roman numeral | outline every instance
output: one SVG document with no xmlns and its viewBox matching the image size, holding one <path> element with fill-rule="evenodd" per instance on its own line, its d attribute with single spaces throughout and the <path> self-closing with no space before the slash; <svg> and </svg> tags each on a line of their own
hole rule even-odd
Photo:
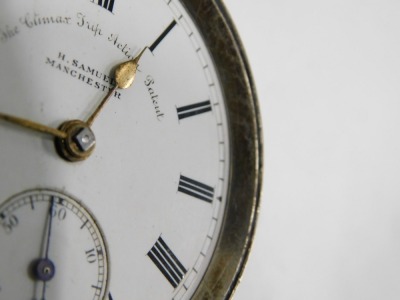
<svg viewBox="0 0 400 300">
<path fill-rule="evenodd" d="M 113 13 L 114 4 L 114 0 L 91 0 L 92 3 L 95 3 L 104 8 Z"/>
<path fill-rule="evenodd" d="M 207 101 L 200 102 L 198 103 L 185 106 L 178 108 L 177 109 L 178 116 L 179 120 L 194 116 L 208 112 L 212 111 L 211 102 L 207 100 Z"/>
<path fill-rule="evenodd" d="M 214 188 L 197 181 L 181 175 L 180 178 L 178 189 L 178 191 L 186 194 L 209 203 L 212 203 L 214 196 Z"/>
<path fill-rule="evenodd" d="M 148 256 L 173 287 L 176 288 L 180 283 L 183 279 L 187 271 L 168 246 L 162 238 L 161 235 L 155 244 L 148 253 Z"/>
<path fill-rule="evenodd" d="M 163 32 L 157 39 L 149 48 L 151 52 L 155 52 L 154 51 L 157 47 L 164 39 L 169 33 L 176 25 L 177 24 L 175 20 L 171 22 L 171 23 Z"/>
</svg>

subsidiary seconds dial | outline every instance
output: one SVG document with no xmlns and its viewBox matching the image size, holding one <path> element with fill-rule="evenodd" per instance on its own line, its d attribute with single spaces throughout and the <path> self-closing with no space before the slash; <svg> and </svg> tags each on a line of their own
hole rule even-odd
<svg viewBox="0 0 400 300">
<path fill-rule="evenodd" d="M 64 194 L 49 190 L 31 190 L 13 197 L 0 206 L 0 265 L 9 267 L 0 269 L 0 285 L 2 299 L 58 299 L 62 297 L 73 299 L 103 299 L 107 290 L 108 278 L 108 258 L 106 245 L 101 232 L 94 219 L 87 209 L 74 199 Z"/>
</svg>

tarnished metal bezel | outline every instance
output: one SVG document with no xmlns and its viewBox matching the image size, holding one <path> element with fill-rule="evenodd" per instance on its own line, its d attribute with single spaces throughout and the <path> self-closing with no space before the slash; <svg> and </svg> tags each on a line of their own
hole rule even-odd
<svg viewBox="0 0 400 300">
<path fill-rule="evenodd" d="M 229 125 L 230 151 L 230 179 L 228 189 L 228 196 L 224 221 L 212 259 L 202 280 L 192 299 L 229 299 L 238 283 L 249 254 L 255 229 L 260 200 L 262 176 L 262 146 L 261 123 L 256 94 L 254 85 L 244 51 L 235 29 L 222 2 L 217 0 L 181 0 L 202 35 L 214 62 L 222 86 L 226 107 Z"/>
</svg>

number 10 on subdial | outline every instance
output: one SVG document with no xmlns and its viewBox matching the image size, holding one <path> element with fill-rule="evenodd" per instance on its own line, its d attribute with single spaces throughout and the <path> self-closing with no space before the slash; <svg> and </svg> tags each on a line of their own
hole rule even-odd
<svg viewBox="0 0 400 300">
<path fill-rule="evenodd" d="M 108 292 L 108 251 L 102 232 L 90 212 L 77 201 L 67 195 L 51 190 L 31 190 L 12 197 L 0 207 L 0 254 L 0 299 L 95 299 L 102 300 L 108 297 L 112 298 Z M 22 283 L 15 286 L 15 282 Z"/>
</svg>

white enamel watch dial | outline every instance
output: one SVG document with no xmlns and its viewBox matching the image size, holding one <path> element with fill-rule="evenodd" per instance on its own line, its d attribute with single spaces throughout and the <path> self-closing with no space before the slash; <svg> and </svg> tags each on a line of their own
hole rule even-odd
<svg viewBox="0 0 400 300">
<path fill-rule="evenodd" d="M 0 104 L 0 299 L 38 300 L 93 299 L 163 299 L 218 298 L 231 294 L 247 255 L 255 218 L 259 175 L 255 175 L 259 167 L 257 143 L 257 119 L 248 76 L 238 49 L 232 48 L 230 57 L 236 58 L 231 64 L 223 63 L 238 69 L 237 75 L 222 69 L 218 61 L 223 52 L 213 55 L 215 44 L 193 14 L 198 1 L 158 0 L 118 0 L 102 1 L 80 0 L 6 0 L 0 12 L 0 88 L 2 92 Z M 227 104 L 229 94 L 241 85 L 245 85 L 240 108 L 245 117 L 233 116 L 236 104 Z M 240 153 L 245 156 L 235 161 L 251 161 L 246 171 L 232 159 Z M 253 191 L 233 190 L 239 181 Z M 208 7 L 218 10 L 218 5 L 214 3 Z M 230 44 L 220 44 L 221 49 Z"/>
</svg>

